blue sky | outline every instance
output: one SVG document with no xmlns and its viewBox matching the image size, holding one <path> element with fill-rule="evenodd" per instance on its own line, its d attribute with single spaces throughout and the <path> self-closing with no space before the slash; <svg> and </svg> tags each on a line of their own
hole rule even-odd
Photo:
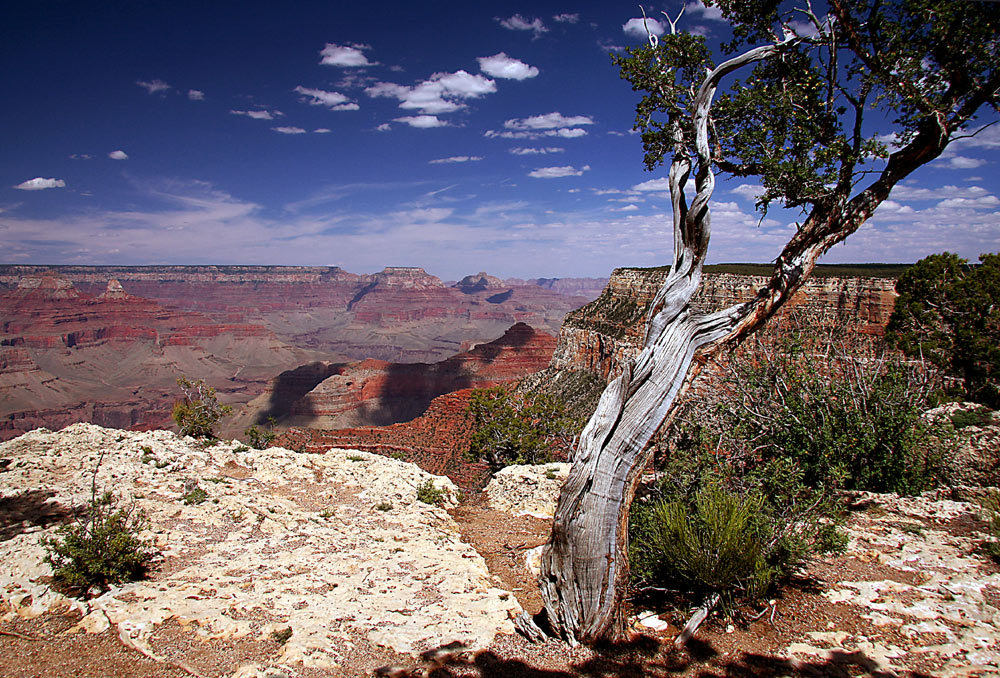
<svg viewBox="0 0 1000 678">
<path fill-rule="evenodd" d="M 482 270 L 501 276 L 602 276 L 618 265 L 659 266 L 671 260 L 670 204 L 663 190 L 665 172 L 644 172 L 640 139 L 630 132 L 637 98 L 609 60 L 613 51 L 645 40 L 634 28 L 639 9 L 633 2 L 515 3 L 405 2 L 172 2 L 46 0 L 7 4 L 0 27 L 0 85 L 7 96 L 0 110 L 0 262 L 60 264 L 241 264 L 338 265 L 358 274 L 396 265 L 420 266 L 447 280 Z M 1000 128 L 999 124 L 953 145 L 946 154 L 900 186 L 864 229 L 826 255 L 824 262 L 907 262 L 946 249 L 971 258 L 1000 248 Z M 774 258 L 792 231 L 796 215 L 772 211 L 762 223 L 753 210 L 755 187 L 744 181 L 719 181 L 714 200 L 711 262 L 765 262 Z M 678 28 L 706 34 L 713 43 L 726 36 L 726 24 L 694 0 Z M 646 7 L 652 17 L 680 5 Z"/>
</svg>

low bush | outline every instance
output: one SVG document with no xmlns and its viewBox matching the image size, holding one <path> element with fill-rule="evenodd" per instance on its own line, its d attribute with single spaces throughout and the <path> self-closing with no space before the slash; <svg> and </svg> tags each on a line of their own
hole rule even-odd
<svg viewBox="0 0 1000 678">
<path fill-rule="evenodd" d="M 428 478 L 425 482 L 418 486 L 416 497 L 420 501 L 432 505 L 439 505 L 445 500 L 445 493 L 440 489 L 435 486 L 432 480 Z"/>
<path fill-rule="evenodd" d="M 202 380 L 192 381 L 182 376 L 176 380 L 184 395 L 184 400 L 176 402 L 171 415 L 178 426 L 181 434 L 199 438 L 214 438 L 213 429 L 220 419 L 232 412 L 231 406 L 220 404 L 215 389 L 209 386 Z"/>
<path fill-rule="evenodd" d="M 985 546 L 988 553 L 996 560 L 1000 563 L 1000 492 L 993 492 L 987 499 L 985 505 L 988 523 L 989 538 Z"/>
<path fill-rule="evenodd" d="M 246 429 L 244 432 L 247 442 L 251 448 L 259 450 L 268 449 L 277 437 L 277 433 L 269 429 L 260 427 L 255 424 Z"/>
<path fill-rule="evenodd" d="M 52 566 L 55 578 L 82 595 L 87 595 L 93 589 L 104 590 L 110 586 L 141 578 L 148 569 L 150 561 L 157 554 L 150 543 L 138 535 L 150 525 L 144 513 L 132 504 L 125 506 L 109 491 L 98 497 L 93 497 L 78 519 L 59 527 L 54 537 L 44 537 L 41 542 L 46 551 L 45 562 Z"/>
</svg>

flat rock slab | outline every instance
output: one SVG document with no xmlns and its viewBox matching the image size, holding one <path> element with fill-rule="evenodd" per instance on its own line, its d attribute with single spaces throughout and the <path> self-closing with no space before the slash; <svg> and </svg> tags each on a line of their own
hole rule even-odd
<svg viewBox="0 0 1000 678">
<path fill-rule="evenodd" d="M 527 515 L 542 519 L 554 517 L 560 490 L 568 475 L 571 464 L 565 463 L 548 463 L 536 465 L 514 465 L 508 466 L 495 473 L 485 490 L 488 504 L 492 509 L 520 516 Z"/>
<path fill-rule="evenodd" d="M 459 537 L 457 526 L 442 506 L 455 504 L 457 491 L 448 479 L 427 474 L 415 466 L 369 453 L 334 449 L 323 455 L 304 455 L 280 448 L 250 450 L 231 440 L 208 447 L 166 431 L 130 432 L 77 423 L 57 433 L 40 429 L 0 445 L 0 459 L 10 460 L 0 472 L 0 497 L 4 506 L 36 504 L 20 524 L 4 525 L 0 545 L 0 614 L 29 616 L 75 609 L 85 615 L 77 630 L 99 633 L 114 624 L 123 640 L 142 650 L 157 627 L 171 620 L 194 629 L 202 638 L 261 639 L 290 627 L 291 634 L 275 663 L 333 667 L 358 638 L 402 652 L 418 652 L 457 641 L 472 648 L 486 647 L 497 633 L 513 633 L 511 617 L 521 611 L 513 595 L 497 587 L 480 555 Z M 68 598 L 50 589 L 51 573 L 39 538 L 55 534 L 54 517 L 91 499 L 92 475 L 100 460 L 95 485 L 136 503 L 152 521 L 147 534 L 163 555 L 148 579 L 120 586 L 86 602 Z M 444 494 L 441 507 L 417 501 L 417 488 L 429 480 Z M 196 484 L 208 494 L 202 503 L 186 504 L 182 498 Z"/>
</svg>

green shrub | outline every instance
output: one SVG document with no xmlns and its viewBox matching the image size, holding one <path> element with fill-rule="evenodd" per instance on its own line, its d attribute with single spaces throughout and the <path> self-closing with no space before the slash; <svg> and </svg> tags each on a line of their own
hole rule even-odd
<svg viewBox="0 0 1000 678">
<path fill-rule="evenodd" d="M 148 569 L 150 561 L 156 554 L 151 543 L 139 537 L 139 533 L 148 527 L 149 523 L 144 513 L 132 504 L 124 508 L 111 492 L 106 492 L 99 497 L 92 498 L 81 517 L 58 528 L 56 536 L 42 538 L 41 543 L 46 551 L 45 562 L 52 566 L 55 578 L 86 596 L 93 588 L 104 590 L 110 586 L 141 578 Z"/>
<path fill-rule="evenodd" d="M 520 396 L 502 386 L 473 390 L 467 410 L 473 421 L 473 433 L 465 459 L 487 462 L 493 472 L 512 464 L 540 464 L 551 460 L 553 450 L 560 449 L 567 451 L 572 445 L 577 422 L 567 414 L 563 405 L 550 395 Z"/>
<path fill-rule="evenodd" d="M 937 386 L 936 374 L 924 366 L 888 352 L 877 340 L 857 335 L 848 328 L 821 341 L 808 341 L 792 322 L 791 328 L 778 328 L 772 336 L 755 338 L 730 358 L 728 371 L 716 395 L 717 401 L 702 406 L 711 422 L 700 421 L 728 454 L 743 455 L 751 450 L 763 460 L 784 459 L 801 467 L 806 485 L 909 494 L 920 492 L 937 482 L 942 450 L 927 438 L 928 430 L 920 418 Z"/>
<path fill-rule="evenodd" d="M 205 501 L 208 497 L 208 493 L 203 489 L 199 487 L 195 487 L 184 494 L 182 497 L 184 504 L 189 505 L 196 505 Z"/>
<path fill-rule="evenodd" d="M 173 419 L 178 426 L 181 434 L 199 438 L 212 438 L 214 427 L 221 418 L 232 412 L 231 406 L 219 404 L 215 388 L 209 386 L 202 380 L 192 381 L 182 376 L 177 379 L 177 383 L 180 387 L 184 395 L 184 400 L 177 402 L 173 409 Z"/>
<path fill-rule="evenodd" d="M 272 639 L 280 645 L 284 645 L 291 637 L 293 635 L 293 631 L 291 627 L 285 627 L 287 628 L 272 630 L 271 635 Z"/>
<path fill-rule="evenodd" d="M 432 480 L 428 478 L 425 482 L 418 486 L 416 496 L 417 500 L 432 505 L 439 505 L 444 501 L 445 493 L 440 489 L 435 486 Z"/>
<path fill-rule="evenodd" d="M 259 450 L 268 449 L 277 437 L 277 433 L 272 430 L 259 427 L 255 424 L 246 429 L 244 433 L 251 448 Z"/>
<path fill-rule="evenodd" d="M 995 560 L 1000 561 L 1000 493 L 994 492 L 987 497 L 985 504 L 988 523 L 989 539 L 986 544 L 986 550 Z"/>
<path fill-rule="evenodd" d="M 393 506 L 390 502 L 381 502 L 375 506 L 376 509 L 384 512 L 392 510 Z M 435 502 L 427 502 L 430 503 L 437 503 Z"/>
</svg>

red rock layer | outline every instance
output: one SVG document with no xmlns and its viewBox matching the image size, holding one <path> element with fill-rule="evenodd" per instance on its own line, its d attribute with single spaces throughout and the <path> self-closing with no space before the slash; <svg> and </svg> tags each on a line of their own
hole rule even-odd
<svg viewBox="0 0 1000 678">
<path fill-rule="evenodd" d="M 436 397 L 422 416 L 408 422 L 379 427 L 361 427 L 336 430 L 323 430 L 296 427 L 282 434 L 276 443 L 288 448 L 314 453 L 322 453 L 332 447 L 361 450 L 404 459 L 415 463 L 428 472 L 447 476 L 464 489 L 481 488 L 488 478 L 486 464 L 466 462 L 463 456 L 469 445 L 472 432 L 470 419 L 465 412 L 473 389 L 463 389 Z"/>
<path fill-rule="evenodd" d="M 409 420 L 424 412 L 432 400 L 442 394 L 462 389 L 487 387 L 519 379 L 547 367 L 557 340 L 548 333 L 537 331 L 521 322 L 513 326 L 500 338 L 435 364 L 415 363 L 399 364 L 376 360 L 366 360 L 359 363 L 330 366 L 330 375 L 291 406 L 287 423 L 327 428 L 363 425 L 383 425 Z"/>
</svg>

